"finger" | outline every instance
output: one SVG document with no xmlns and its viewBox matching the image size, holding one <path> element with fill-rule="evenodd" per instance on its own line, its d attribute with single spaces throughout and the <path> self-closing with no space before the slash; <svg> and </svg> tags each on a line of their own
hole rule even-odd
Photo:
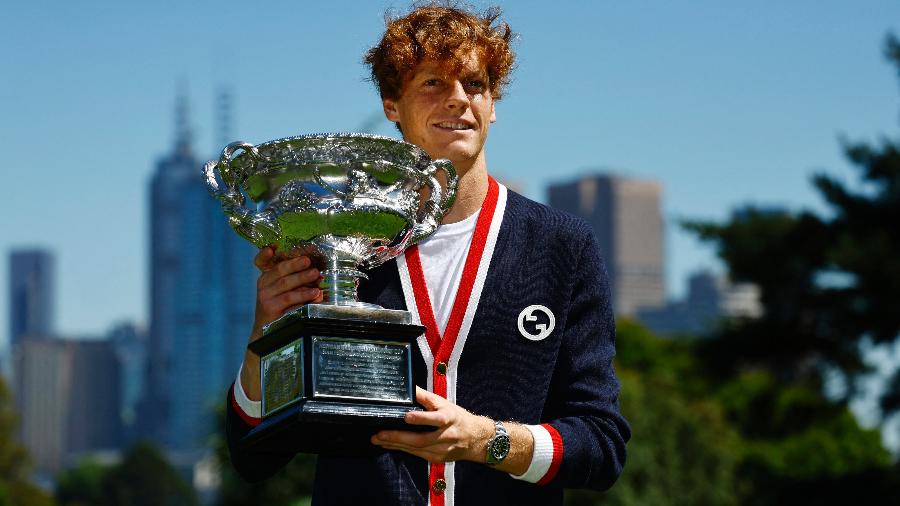
<svg viewBox="0 0 900 506">
<path fill-rule="evenodd" d="M 263 272 L 259 277 L 257 281 L 257 288 L 260 289 L 271 285 L 279 279 L 288 275 L 296 273 L 309 268 L 311 264 L 309 257 L 299 257 L 291 259 L 285 260 L 278 262 L 271 268 Z"/>
<path fill-rule="evenodd" d="M 273 320 L 279 317 L 288 311 L 311 302 L 321 297 L 321 290 L 317 288 L 305 287 L 301 287 L 262 301 L 262 306 L 263 314 L 269 315 L 269 318 Z"/>
<path fill-rule="evenodd" d="M 254 264 L 260 271 L 264 272 L 270 269 L 274 264 L 273 260 L 275 255 L 274 247 L 270 246 L 265 246 L 258 252 L 254 259 Z"/>
<path fill-rule="evenodd" d="M 321 296 L 321 291 L 319 288 L 309 287 L 301 287 L 278 296 L 283 303 L 284 308 L 286 309 L 291 306 L 298 305 L 304 305 L 311 302 L 315 299 Z"/>
<path fill-rule="evenodd" d="M 280 276 L 283 276 L 309 268 L 312 264 L 311 259 L 307 256 L 297 256 L 299 257 L 292 258 L 278 262 L 275 269 Z"/>
<path fill-rule="evenodd" d="M 320 276 L 318 269 L 310 268 L 275 279 L 261 290 L 261 297 L 273 297 L 285 292 L 301 287 L 316 287 L 318 281 Z"/>
<path fill-rule="evenodd" d="M 438 427 L 446 426 L 450 424 L 450 421 L 445 411 L 439 410 L 437 411 L 409 411 L 405 416 L 405 422 L 414 425 L 424 425 Z"/>
<path fill-rule="evenodd" d="M 385 431 L 380 431 L 372 437 L 373 444 L 388 444 L 402 447 L 423 449 L 437 443 L 437 436 L 433 433 L 418 433 L 407 431 L 397 431 L 387 430 Z"/>
<path fill-rule="evenodd" d="M 431 411 L 437 410 L 447 402 L 443 397 L 416 386 L 416 399 L 422 406 Z"/>
</svg>

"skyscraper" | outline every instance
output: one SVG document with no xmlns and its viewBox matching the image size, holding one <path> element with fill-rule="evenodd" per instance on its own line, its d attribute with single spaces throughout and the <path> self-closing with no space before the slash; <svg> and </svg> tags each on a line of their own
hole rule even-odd
<svg viewBox="0 0 900 506">
<path fill-rule="evenodd" d="M 9 259 L 9 301 L 10 306 L 9 320 L 10 324 L 9 345 L 11 350 L 24 336 L 39 336 L 46 337 L 52 335 L 54 331 L 54 257 L 49 251 L 41 249 L 22 249 L 11 251 Z"/>
<path fill-rule="evenodd" d="M 210 196 L 201 175 L 201 162 L 192 152 L 186 99 L 182 94 L 176 108 L 176 137 L 173 151 L 157 163 L 150 190 L 150 336 L 148 346 L 148 374 L 141 418 L 150 423 L 143 432 L 172 449 L 187 450 L 202 447 L 204 436 L 214 429 L 213 406 L 219 402 L 238 369 L 252 324 L 255 290 L 254 248 L 230 229 L 219 203 Z"/>
<path fill-rule="evenodd" d="M 665 300 L 663 238 L 663 224 L 660 206 L 661 187 L 657 182 L 631 179 L 613 175 L 598 174 L 585 176 L 570 182 L 551 185 L 548 190 L 550 205 L 582 217 L 594 228 L 610 279 L 613 304 L 616 314 L 632 316 L 638 308 L 663 306 Z"/>
<path fill-rule="evenodd" d="M 119 363 L 111 343 L 107 340 L 48 339 L 30 336 L 17 345 L 15 351 L 15 389 L 20 420 L 21 438 L 40 471 L 54 474 L 68 464 L 72 455 L 84 452 L 117 448 L 121 441 Z"/>
</svg>

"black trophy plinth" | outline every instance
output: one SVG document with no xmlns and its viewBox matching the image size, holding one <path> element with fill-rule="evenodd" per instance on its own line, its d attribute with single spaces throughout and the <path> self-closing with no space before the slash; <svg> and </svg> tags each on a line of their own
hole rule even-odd
<svg viewBox="0 0 900 506">
<path fill-rule="evenodd" d="M 427 432 L 432 427 L 409 425 L 403 420 L 407 411 L 424 409 L 415 402 L 415 384 L 424 385 L 426 380 L 411 365 L 417 338 L 424 332 L 424 327 L 410 323 L 409 312 L 377 308 L 310 304 L 270 325 L 263 337 L 249 345 L 250 350 L 261 357 L 262 422 L 242 439 L 241 445 L 262 452 L 297 452 L 327 454 L 360 455 L 380 451 L 370 443 L 371 435 L 384 428 Z"/>
</svg>

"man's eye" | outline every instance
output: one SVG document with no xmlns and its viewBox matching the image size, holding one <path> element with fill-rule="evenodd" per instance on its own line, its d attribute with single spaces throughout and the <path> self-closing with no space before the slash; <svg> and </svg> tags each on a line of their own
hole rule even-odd
<svg viewBox="0 0 900 506">
<path fill-rule="evenodd" d="M 473 90 L 482 91 L 486 88 L 485 83 L 484 81 L 480 80 L 469 80 L 467 83 L 467 87 Z"/>
<path fill-rule="evenodd" d="M 428 79 L 424 81 L 423 85 L 426 86 L 437 86 L 440 82 L 440 80 L 435 78 L 431 78 L 433 79 Z"/>
</svg>

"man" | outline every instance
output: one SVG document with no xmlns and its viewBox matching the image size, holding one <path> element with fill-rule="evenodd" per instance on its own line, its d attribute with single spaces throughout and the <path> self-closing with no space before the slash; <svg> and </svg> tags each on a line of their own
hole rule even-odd
<svg viewBox="0 0 900 506">
<path fill-rule="evenodd" d="M 458 197 L 437 233 L 396 259 L 372 270 L 358 291 L 362 300 L 409 311 L 427 328 L 413 366 L 426 369 L 428 382 L 417 390 L 417 399 L 428 411 L 408 413 L 407 423 L 435 426 L 434 432 L 379 431 L 370 441 L 385 450 L 374 457 L 319 457 L 314 498 L 316 504 L 561 504 L 563 487 L 609 488 L 621 472 L 630 430 L 618 411 L 618 383 L 613 370 L 614 327 L 606 275 L 590 227 L 576 218 L 535 203 L 507 190 L 488 175 L 484 148 L 490 126 L 496 119 L 495 108 L 514 62 L 508 25 L 497 25 L 497 11 L 478 16 L 457 8 L 430 5 L 388 22 L 384 37 L 365 57 L 382 97 L 385 115 L 398 126 L 405 140 L 422 148 L 433 158 L 450 158 L 460 175 Z M 255 324 L 250 341 L 260 338 L 262 326 L 295 306 L 320 301 L 319 273 L 305 256 L 277 262 L 272 248 L 263 248 L 255 261 L 260 270 Z M 234 465 L 246 479 L 262 479 L 279 469 L 293 456 L 249 455 L 238 450 L 234 444 L 259 421 L 259 359 L 249 352 L 230 394 L 228 433 Z"/>
</svg>

